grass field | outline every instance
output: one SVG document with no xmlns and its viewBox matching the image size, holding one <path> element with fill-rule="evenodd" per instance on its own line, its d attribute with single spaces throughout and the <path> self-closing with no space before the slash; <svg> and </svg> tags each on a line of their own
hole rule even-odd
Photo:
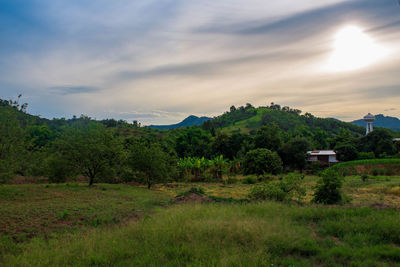
<svg viewBox="0 0 400 267">
<path fill-rule="evenodd" d="M 152 190 L 125 185 L 107 185 L 99 184 L 90 189 L 86 184 L 38 185 L 0 185 L 0 266 L 296 266 L 308 266 L 312 265 L 331 266 L 351 265 L 358 266 L 400 266 L 400 176 L 370 176 L 365 182 L 358 176 L 345 177 L 343 191 L 353 201 L 349 204 L 331 207 L 309 204 L 318 177 L 306 176 L 302 185 L 307 188 L 307 196 L 302 204 L 266 202 L 234 203 L 173 204 L 172 198 L 194 186 L 202 186 L 207 195 L 226 198 L 245 199 L 253 185 L 239 183 L 231 184 L 217 184 L 205 183 L 191 184 L 177 183 L 157 186 Z"/>
</svg>

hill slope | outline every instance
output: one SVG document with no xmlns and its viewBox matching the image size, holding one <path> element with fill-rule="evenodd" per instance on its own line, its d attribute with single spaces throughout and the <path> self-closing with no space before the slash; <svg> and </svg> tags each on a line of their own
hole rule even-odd
<svg viewBox="0 0 400 267">
<path fill-rule="evenodd" d="M 257 107 L 259 108 L 249 107 L 245 108 L 241 107 L 241 108 L 227 112 L 216 118 L 203 124 L 203 128 L 207 129 L 214 128 L 220 129 L 225 132 L 233 132 L 250 133 L 265 125 L 272 123 L 276 123 L 281 129 L 294 135 L 299 134 L 307 136 L 313 136 L 319 131 L 318 129 L 325 131 L 330 135 L 332 135 L 339 132 L 340 128 L 343 128 L 355 135 L 359 135 L 364 134 L 364 129 L 355 125 L 332 118 L 319 118 L 307 113 L 300 115 L 300 110 L 284 109 L 279 109 L 268 107 Z"/>
<path fill-rule="evenodd" d="M 379 114 L 375 116 L 374 126 L 388 128 L 395 131 L 400 131 L 400 119 L 399 119 L 395 117 L 385 116 L 383 114 Z M 356 120 L 352 122 L 351 123 L 358 126 L 365 127 L 365 123 L 366 124 L 364 120 L 360 119 L 361 120 Z"/>
<path fill-rule="evenodd" d="M 199 117 L 192 115 L 191 115 L 185 119 L 181 122 L 176 124 L 168 125 L 152 125 L 148 126 L 149 128 L 160 129 L 173 129 L 183 127 L 191 126 L 200 125 L 205 122 L 211 120 L 211 118 L 207 117 Z"/>
</svg>

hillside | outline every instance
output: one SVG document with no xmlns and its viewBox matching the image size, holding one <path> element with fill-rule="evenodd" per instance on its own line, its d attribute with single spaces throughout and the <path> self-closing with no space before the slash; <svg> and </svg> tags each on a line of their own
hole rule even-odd
<svg viewBox="0 0 400 267">
<path fill-rule="evenodd" d="M 203 128 L 207 129 L 214 128 L 220 129 L 225 132 L 233 132 L 250 133 L 255 131 L 259 128 L 274 122 L 284 131 L 294 134 L 313 136 L 319 129 L 325 131 L 330 135 L 332 135 L 338 132 L 341 127 L 348 130 L 355 135 L 359 135 L 364 133 L 364 129 L 355 125 L 337 120 L 332 118 L 318 118 L 309 113 L 305 113 L 304 115 L 300 115 L 301 111 L 288 108 L 289 107 L 280 108 L 274 107 L 250 107 L 234 109 L 210 121 L 203 124 Z"/>
<path fill-rule="evenodd" d="M 183 127 L 193 126 L 200 125 L 205 122 L 210 120 L 213 118 L 205 117 L 199 117 L 192 115 L 191 115 L 179 123 L 170 125 L 151 125 L 147 127 L 155 129 L 161 129 L 165 130 L 178 128 Z"/>
<path fill-rule="evenodd" d="M 375 116 L 374 126 L 388 128 L 394 131 L 400 131 L 400 119 L 399 119 L 395 117 L 385 116 L 383 114 L 379 114 Z M 360 120 L 356 120 L 352 122 L 351 123 L 358 126 L 365 127 L 365 121 L 361 119 Z"/>
</svg>

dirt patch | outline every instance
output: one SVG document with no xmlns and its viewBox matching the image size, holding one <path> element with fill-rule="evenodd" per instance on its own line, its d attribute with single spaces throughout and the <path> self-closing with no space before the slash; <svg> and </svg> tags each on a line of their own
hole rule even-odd
<svg viewBox="0 0 400 267">
<path fill-rule="evenodd" d="M 215 202 L 215 201 L 204 195 L 194 194 L 196 193 L 189 193 L 191 194 L 183 195 L 175 197 L 174 202 L 178 204 L 181 203 L 202 203 L 211 202 Z"/>
</svg>

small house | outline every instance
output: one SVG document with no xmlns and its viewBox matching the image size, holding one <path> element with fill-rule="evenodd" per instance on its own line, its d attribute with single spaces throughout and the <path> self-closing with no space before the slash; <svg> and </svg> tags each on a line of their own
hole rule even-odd
<svg viewBox="0 0 400 267">
<path fill-rule="evenodd" d="M 331 164 L 335 164 L 339 162 L 336 158 L 336 152 L 332 150 L 316 150 L 312 151 L 308 151 L 307 154 L 307 161 L 310 163 L 315 162 L 319 162 L 322 164 L 326 164 L 330 165 Z"/>
</svg>

